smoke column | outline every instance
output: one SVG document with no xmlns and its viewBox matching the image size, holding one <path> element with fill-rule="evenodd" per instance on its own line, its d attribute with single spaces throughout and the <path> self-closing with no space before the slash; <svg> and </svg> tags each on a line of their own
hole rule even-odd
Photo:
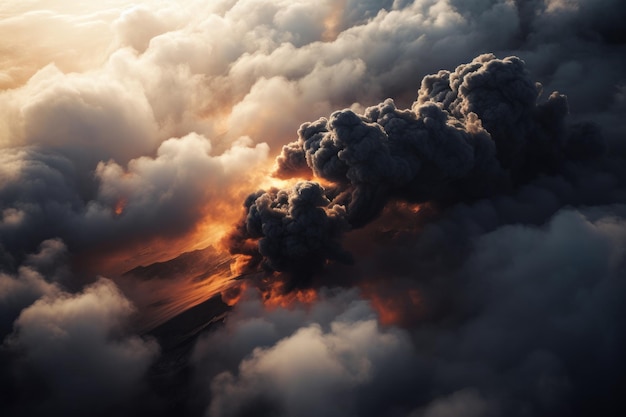
<svg viewBox="0 0 626 417">
<path fill-rule="evenodd" d="M 298 140 L 284 146 L 276 161 L 275 176 L 282 178 L 307 174 L 324 181 L 324 187 L 316 182 L 301 182 L 287 190 L 259 191 L 246 199 L 244 217 L 229 238 L 231 253 L 249 255 L 253 264 L 261 264 L 271 270 L 289 272 L 298 287 L 300 276 L 306 284 L 308 273 L 319 270 L 327 261 L 349 262 L 351 258 L 341 247 L 339 239 L 346 230 L 363 227 L 376 218 L 390 201 L 433 204 L 442 207 L 511 192 L 542 174 L 557 174 L 571 161 L 597 160 L 606 153 L 606 145 L 599 128 L 592 124 L 567 124 L 568 106 L 566 97 L 555 91 L 543 100 L 541 85 L 532 81 L 523 61 L 516 57 L 497 59 L 493 54 L 482 55 L 450 72 L 444 70 L 424 78 L 412 109 L 400 109 L 389 99 L 358 114 L 349 109 L 333 112 L 330 117 L 302 124 L 298 131 Z"/>
</svg>

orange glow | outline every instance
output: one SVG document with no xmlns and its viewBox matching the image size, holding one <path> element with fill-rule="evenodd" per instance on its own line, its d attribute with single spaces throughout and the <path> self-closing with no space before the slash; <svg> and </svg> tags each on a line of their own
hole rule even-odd
<svg viewBox="0 0 626 417">
<path fill-rule="evenodd" d="M 317 291 L 314 289 L 300 289 L 286 293 L 284 291 L 282 282 L 276 282 L 276 283 L 263 292 L 263 297 L 264 303 L 267 308 L 272 309 L 279 307 L 284 308 L 291 308 L 298 304 L 310 305 L 317 301 L 318 297 Z"/>
<path fill-rule="evenodd" d="M 127 204 L 128 200 L 126 198 L 122 198 L 118 200 L 114 207 L 114 211 L 115 215 L 120 216 L 123 212 Z"/>
<path fill-rule="evenodd" d="M 367 284 L 362 287 L 363 293 L 379 316 L 379 322 L 384 325 L 401 325 L 406 323 L 417 317 L 423 308 L 420 293 L 415 289 L 410 289 L 406 291 L 387 293 L 382 285 Z"/>
<path fill-rule="evenodd" d="M 152 287 L 148 288 L 151 300 L 156 299 L 156 300 L 163 299 L 168 300 L 163 305 L 153 306 L 149 303 L 142 306 L 141 310 L 145 313 L 140 319 L 142 326 L 147 329 L 152 328 L 185 311 L 217 295 L 222 295 L 222 300 L 229 305 L 235 305 L 230 303 L 224 298 L 223 294 L 228 293 L 233 285 L 232 277 L 221 274 L 216 274 L 200 282 L 196 282 L 190 277 L 186 277 L 182 279 L 171 282 L 161 282 Z M 140 280 L 138 285 L 148 285 L 152 282 L 148 281 L 144 284 Z"/>
<path fill-rule="evenodd" d="M 186 251 L 200 249 L 211 245 L 220 248 L 226 252 L 227 248 L 222 247 L 221 241 L 226 234 L 231 231 L 234 221 L 230 222 L 211 219 L 209 218 L 205 218 L 197 225 L 194 233 L 189 237 L 188 242 L 193 242 L 193 244 L 185 248 Z"/>
<path fill-rule="evenodd" d="M 398 232 L 403 231 L 415 232 L 421 230 L 422 226 L 422 215 L 428 211 L 426 209 L 429 205 L 425 204 L 408 203 L 399 201 L 392 201 L 384 209 L 379 218 L 370 223 L 369 228 L 373 229 Z"/>
<path fill-rule="evenodd" d="M 415 214 L 417 214 L 422 208 L 422 204 L 417 204 L 405 203 L 408 210 L 409 210 Z"/>
<path fill-rule="evenodd" d="M 246 255 L 234 255 L 234 261 L 231 265 L 231 271 L 234 276 L 238 276 L 243 274 L 247 272 L 248 267 L 251 257 Z"/>
<path fill-rule="evenodd" d="M 184 311 L 213 297 L 221 295 L 224 302 L 231 306 L 238 301 L 245 287 L 240 288 L 242 281 L 234 280 L 229 267 L 232 260 L 228 254 L 221 253 L 217 256 L 211 255 L 204 259 L 196 260 L 186 266 L 184 270 L 166 269 L 167 280 L 146 280 L 138 279 L 119 281 L 126 287 L 138 287 L 132 292 L 137 293 L 142 302 L 141 309 L 144 313 L 142 320 L 145 328 L 151 328 Z M 163 302 L 154 304 L 159 301 Z"/>
<path fill-rule="evenodd" d="M 272 186 L 280 187 L 284 184 L 281 180 L 273 179 L 268 175 L 270 167 L 269 162 L 265 166 L 249 176 L 247 180 L 231 186 L 217 198 L 213 198 L 202 208 L 203 218 L 198 222 L 194 231 L 186 239 L 188 244 L 183 247 L 182 251 L 194 250 L 212 245 L 226 251 L 230 248 L 224 242 L 224 238 L 233 231 L 234 226 L 244 213 L 243 203 L 250 192 L 260 189 L 266 189 Z M 236 265 L 243 265 L 243 260 L 236 259 Z M 243 273 L 240 271 L 232 271 L 235 275 Z"/>
<path fill-rule="evenodd" d="M 183 253 L 201 249 L 212 246 L 225 252 L 229 250 L 221 242 L 224 236 L 231 232 L 235 223 L 242 214 L 241 202 L 245 199 L 246 192 L 238 190 L 222 194 L 223 200 L 214 199 L 211 204 L 199 209 L 202 213 L 201 217 L 194 227 L 186 233 L 179 236 L 170 236 L 166 238 L 156 237 L 139 241 L 126 241 L 124 245 L 104 246 L 99 246 L 93 251 L 81 253 L 82 263 L 91 272 L 107 275 L 114 275 L 122 273 L 139 265 L 147 265 L 157 262 L 161 262 L 174 258 Z M 128 198 L 122 197 L 110 203 L 111 215 L 116 217 L 123 216 L 128 209 Z"/>
<path fill-rule="evenodd" d="M 241 281 L 225 289 L 221 293 L 221 297 L 223 302 L 229 306 L 233 306 L 239 302 L 248 287 L 248 285 L 245 281 Z"/>
<path fill-rule="evenodd" d="M 325 41 L 334 41 L 338 36 L 341 31 L 341 21 L 343 17 L 344 11 L 346 4 L 345 0 L 334 2 L 333 7 L 329 14 L 324 20 L 324 26 L 325 30 L 321 38 Z"/>
<path fill-rule="evenodd" d="M 311 179 L 316 182 L 317 182 L 325 188 L 328 188 L 336 186 L 337 184 L 333 182 L 317 176 L 315 176 Z"/>
<path fill-rule="evenodd" d="M 284 189 L 285 188 L 290 188 L 296 181 L 292 179 L 285 180 L 269 175 L 259 183 L 259 189 L 268 190 L 272 188 Z"/>
<path fill-rule="evenodd" d="M 278 279 L 270 283 L 267 277 L 256 284 L 262 284 L 257 285 L 245 280 L 237 282 L 222 290 L 221 295 L 223 301 L 230 306 L 237 304 L 242 298 L 247 289 L 252 288 L 258 291 L 265 307 L 270 310 L 277 308 L 289 309 L 299 305 L 310 305 L 314 303 L 318 300 L 318 295 L 316 290 L 311 288 L 307 289 L 300 289 L 289 292 L 284 291 L 285 284 Z M 275 275 L 272 279 L 276 279 Z"/>
</svg>

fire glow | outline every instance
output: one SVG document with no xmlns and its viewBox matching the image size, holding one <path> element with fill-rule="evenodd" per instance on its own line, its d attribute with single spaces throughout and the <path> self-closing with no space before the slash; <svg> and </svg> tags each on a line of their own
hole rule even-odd
<svg viewBox="0 0 626 417">
<path fill-rule="evenodd" d="M 128 202 L 129 201 L 125 198 L 120 198 L 116 203 L 114 207 L 114 212 L 116 216 L 118 216 L 122 215 L 126 206 Z"/>
<path fill-rule="evenodd" d="M 391 292 L 384 284 L 384 280 L 382 284 L 373 283 L 363 284 L 361 287 L 364 297 L 369 300 L 373 308 L 378 314 L 379 322 L 384 325 L 404 325 L 414 320 L 420 316 L 423 311 L 423 303 L 422 298 L 418 290 L 412 288 L 405 291 Z"/>
<path fill-rule="evenodd" d="M 273 310 L 277 308 L 290 309 L 298 305 L 313 305 L 319 298 L 318 291 L 313 288 L 296 289 L 291 291 L 287 291 L 283 282 L 279 280 L 274 281 L 264 278 L 261 283 L 244 280 L 230 286 L 221 292 L 222 301 L 230 306 L 236 305 L 243 299 L 244 295 L 247 291 L 253 291 L 258 293 L 265 307 L 269 310 Z"/>
</svg>

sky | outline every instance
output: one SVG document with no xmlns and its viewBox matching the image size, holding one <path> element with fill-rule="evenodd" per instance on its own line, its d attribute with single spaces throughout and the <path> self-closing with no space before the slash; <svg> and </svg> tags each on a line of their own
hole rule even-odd
<svg viewBox="0 0 626 417">
<path fill-rule="evenodd" d="M 626 218 L 626 4 L 621 0 L 218 0 L 69 2 L 67 0 L 0 1 L 0 266 L 0 414 L 10 416 L 60 415 L 331 416 L 443 417 L 623 415 L 626 386 Z M 155 383 L 154 370 L 168 356 L 163 342 L 145 334 L 147 328 L 213 296 L 219 296 L 232 307 L 222 325 L 199 335 L 185 356 L 182 389 L 163 375 Z M 210 255 L 232 258 L 227 273 L 194 280 L 198 265 L 159 279 L 137 279 L 124 272 L 211 246 Z"/>
</svg>

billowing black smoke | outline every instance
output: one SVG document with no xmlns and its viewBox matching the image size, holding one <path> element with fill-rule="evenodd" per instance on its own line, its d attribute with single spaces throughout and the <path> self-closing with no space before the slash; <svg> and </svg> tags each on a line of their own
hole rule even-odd
<svg viewBox="0 0 626 417">
<path fill-rule="evenodd" d="M 273 270 L 290 272 L 294 277 L 303 276 L 303 271 L 316 271 L 328 261 L 343 261 L 350 259 L 338 242 L 343 230 L 364 227 L 379 215 L 389 201 L 396 200 L 418 203 L 429 202 L 442 206 L 511 192 L 539 175 L 552 175 L 561 172 L 565 162 L 591 160 L 602 156 L 606 148 L 600 130 L 593 124 L 567 124 L 568 107 L 566 97 L 555 92 L 541 102 L 542 86 L 533 82 L 522 60 L 516 57 L 497 59 L 494 55 L 484 54 L 450 72 L 444 70 L 424 78 L 416 101 L 411 109 L 399 110 L 391 99 L 366 109 L 362 115 L 346 109 L 300 127 L 297 140 L 285 146 L 277 160 L 276 177 L 287 178 L 311 174 L 329 184 L 325 188 L 314 182 L 299 183 L 291 190 L 260 191 L 249 196 L 245 203 L 245 216 L 229 239 L 231 252 L 251 256 L 251 265 L 261 264 Z"/>
<path fill-rule="evenodd" d="M 247 214 L 245 219 L 229 237 L 232 251 L 254 257 L 259 251 L 267 256 L 264 266 L 277 271 L 291 271 L 306 275 L 314 271 L 327 260 L 349 261 L 350 257 L 341 247 L 338 240 L 341 235 L 348 228 L 345 207 L 333 203 L 326 197 L 324 188 L 315 182 L 301 182 L 289 190 L 272 189 L 267 192 L 261 191 L 249 196 L 245 203 Z"/>
</svg>

